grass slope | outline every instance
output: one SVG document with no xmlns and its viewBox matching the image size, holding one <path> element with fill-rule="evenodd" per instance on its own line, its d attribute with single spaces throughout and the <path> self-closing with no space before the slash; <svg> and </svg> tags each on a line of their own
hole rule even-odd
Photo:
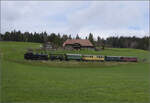
<svg viewBox="0 0 150 103">
<path fill-rule="evenodd" d="M 92 51 L 71 51 L 71 53 L 83 53 L 90 54 L 113 55 L 136 56 L 140 58 L 140 62 L 136 63 L 104 62 L 105 63 L 91 62 L 87 63 L 83 62 L 73 62 L 75 61 L 67 62 L 62 62 L 40 61 L 27 61 L 23 59 L 23 55 L 28 47 L 38 48 L 40 44 L 36 43 L 10 42 L 0 42 L 0 61 L 1 65 L 0 66 L 2 73 L 1 77 L 2 89 L 2 96 L 1 100 L 3 103 L 8 102 L 46 102 L 53 103 L 57 102 L 66 103 L 90 102 L 105 103 L 150 103 L 150 83 L 149 74 L 150 70 L 148 61 L 146 62 L 142 62 L 142 59 L 147 58 L 145 59 L 149 60 L 149 53 L 148 51 L 132 49 L 127 49 L 109 48 L 105 50 L 100 52 Z M 59 52 L 69 52 L 67 51 L 56 51 Z"/>
</svg>

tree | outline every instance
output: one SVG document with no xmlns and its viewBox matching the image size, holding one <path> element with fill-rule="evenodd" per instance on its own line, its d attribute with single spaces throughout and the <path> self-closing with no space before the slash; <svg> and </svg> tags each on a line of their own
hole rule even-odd
<svg viewBox="0 0 150 103">
<path fill-rule="evenodd" d="M 69 39 L 72 39 L 71 35 L 69 35 Z"/>
<path fill-rule="evenodd" d="M 76 39 L 80 39 L 79 35 L 77 33 L 76 38 Z"/>
<path fill-rule="evenodd" d="M 106 40 L 102 39 L 102 48 L 104 51 L 105 47 L 105 41 Z"/>
<path fill-rule="evenodd" d="M 102 41 L 100 37 L 98 35 L 97 40 L 96 46 L 97 44 L 97 46 L 101 46 L 102 45 Z"/>
<path fill-rule="evenodd" d="M 2 41 L 3 40 L 3 36 L 0 32 L 0 41 Z"/>
<path fill-rule="evenodd" d="M 4 41 L 10 41 L 11 40 L 10 36 L 10 32 L 5 32 L 4 37 Z"/>
<path fill-rule="evenodd" d="M 88 39 L 86 35 L 85 39 Z"/>
<path fill-rule="evenodd" d="M 88 38 L 90 42 L 94 45 L 95 43 L 94 44 L 93 34 L 91 32 L 89 35 L 89 38 Z"/>
<path fill-rule="evenodd" d="M 65 33 L 62 37 L 62 42 L 66 41 L 68 38 L 68 37 Z"/>
</svg>

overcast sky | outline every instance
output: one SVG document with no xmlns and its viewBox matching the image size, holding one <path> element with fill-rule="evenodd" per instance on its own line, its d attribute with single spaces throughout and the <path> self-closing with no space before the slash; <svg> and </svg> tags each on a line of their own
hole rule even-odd
<svg viewBox="0 0 150 103">
<path fill-rule="evenodd" d="M 79 36 L 83 37 L 87 36 L 90 32 L 94 34 L 94 37 L 98 36 L 106 38 L 106 37 L 114 35 L 117 36 L 136 36 L 140 37 L 144 36 L 149 35 L 149 8 L 148 1 L 1 1 L 1 32 L 9 31 L 14 29 L 19 30 L 23 32 L 27 31 L 32 32 L 40 32 L 45 31 L 49 33 L 56 32 L 54 33 L 66 34 L 70 34 L 75 37 L 77 33 Z"/>
</svg>

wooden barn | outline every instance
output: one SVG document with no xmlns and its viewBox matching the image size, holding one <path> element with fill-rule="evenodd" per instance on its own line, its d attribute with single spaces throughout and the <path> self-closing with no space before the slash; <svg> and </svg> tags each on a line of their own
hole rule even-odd
<svg viewBox="0 0 150 103">
<path fill-rule="evenodd" d="M 90 49 L 94 50 L 94 46 L 93 45 L 89 40 L 85 39 L 70 39 L 66 40 L 63 44 L 63 48 L 68 49 L 66 50 L 70 50 L 77 49 L 75 50 L 84 49 Z"/>
</svg>

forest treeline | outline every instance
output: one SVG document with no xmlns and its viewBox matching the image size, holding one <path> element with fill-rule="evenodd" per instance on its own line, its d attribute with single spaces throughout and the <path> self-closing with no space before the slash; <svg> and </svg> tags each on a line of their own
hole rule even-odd
<svg viewBox="0 0 150 103">
<path fill-rule="evenodd" d="M 3 34 L 0 33 L 0 41 L 17 41 L 28 42 L 32 42 L 43 43 L 48 41 L 52 43 L 55 47 L 55 48 L 62 47 L 63 41 L 64 43 L 67 39 L 80 39 L 80 36 L 77 34 L 75 38 L 74 38 L 70 35 L 65 34 L 63 35 L 58 34 L 54 33 L 48 34 L 47 32 L 43 32 L 39 33 L 35 32 L 33 33 L 27 32 L 21 33 L 23 32 L 19 31 L 14 30 L 10 32 L 6 32 Z M 149 50 L 149 48 L 150 36 L 146 36 L 142 38 L 136 37 L 135 36 L 131 37 L 126 37 L 122 36 L 120 37 L 116 37 L 112 36 L 105 39 L 104 39 L 99 36 L 96 38 L 94 38 L 92 33 L 90 33 L 88 37 L 84 38 L 87 39 L 89 39 L 93 44 L 96 47 L 102 47 L 104 50 L 104 47 L 108 47 L 121 48 L 131 48 L 140 49 Z"/>
</svg>

